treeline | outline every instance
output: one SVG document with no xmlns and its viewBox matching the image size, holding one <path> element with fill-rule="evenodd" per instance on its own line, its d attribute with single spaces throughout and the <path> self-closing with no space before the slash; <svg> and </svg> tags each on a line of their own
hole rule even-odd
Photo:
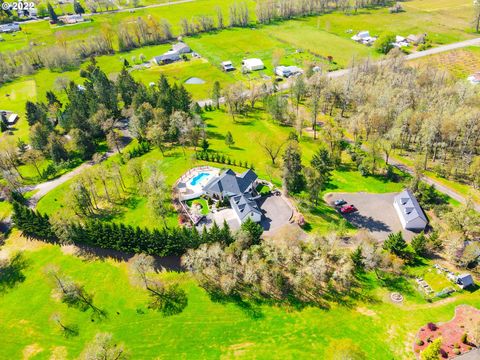
<svg viewBox="0 0 480 360">
<path fill-rule="evenodd" d="M 150 230 L 138 227 L 127 226 L 123 224 L 107 223 L 96 221 L 87 221 L 83 223 L 73 223 L 65 222 L 61 224 L 51 221 L 47 215 L 43 215 L 14 201 L 12 219 L 16 227 L 22 231 L 26 236 L 46 241 L 57 241 L 76 244 L 85 245 L 131 253 L 143 253 L 158 256 L 182 255 L 188 249 L 194 249 L 202 244 L 218 242 L 227 245 L 233 242 L 233 237 L 229 228 L 225 222 L 221 228 L 215 224 L 211 229 L 200 232 L 194 227 L 190 228 L 185 227 L 159 230 Z"/>
</svg>

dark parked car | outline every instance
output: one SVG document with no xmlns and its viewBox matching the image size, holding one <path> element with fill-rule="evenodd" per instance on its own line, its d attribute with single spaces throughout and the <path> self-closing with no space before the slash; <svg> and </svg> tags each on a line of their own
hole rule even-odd
<svg viewBox="0 0 480 360">
<path fill-rule="evenodd" d="M 334 205 L 338 207 L 338 206 L 342 206 L 347 204 L 347 202 L 343 199 L 338 199 L 340 200 L 335 200 L 334 203 Z"/>
</svg>

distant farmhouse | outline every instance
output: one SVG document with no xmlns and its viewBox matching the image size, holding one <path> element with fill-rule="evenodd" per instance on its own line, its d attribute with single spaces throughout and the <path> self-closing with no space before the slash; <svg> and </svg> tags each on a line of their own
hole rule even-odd
<svg viewBox="0 0 480 360">
<path fill-rule="evenodd" d="M 8 23 L 10 24 L 6 24 L 0 25 L 0 33 L 11 33 L 16 32 L 21 30 L 20 25 L 17 23 Z"/>
<path fill-rule="evenodd" d="M 0 110 L 0 117 L 1 121 L 3 121 L 5 125 L 9 126 L 13 126 L 17 122 L 19 118 L 18 114 L 14 113 L 10 111 L 4 110 Z"/>
<path fill-rule="evenodd" d="M 265 68 L 263 61 L 262 63 L 262 60 L 255 58 L 251 58 L 253 59 L 246 59 L 242 61 L 242 69 L 245 71 L 250 71 L 248 72 L 262 70 Z"/>
<path fill-rule="evenodd" d="M 425 229 L 428 224 L 428 220 L 417 200 L 411 190 L 407 189 L 399 194 L 394 198 L 394 207 L 398 215 L 403 226 L 406 230 L 417 231 L 421 231 Z"/>
<path fill-rule="evenodd" d="M 210 197 L 215 199 L 222 200 L 228 198 L 232 207 L 241 223 L 245 222 L 249 218 L 256 222 L 260 222 L 262 215 L 255 198 L 252 193 L 256 186 L 258 177 L 253 170 L 248 170 L 238 176 L 233 170 L 229 169 L 220 175 L 210 180 L 204 187 L 205 194 Z"/>
<path fill-rule="evenodd" d="M 371 37 L 369 31 L 361 31 L 355 35 L 351 37 L 351 39 L 357 42 L 361 43 L 365 45 L 370 45 L 374 43 L 376 41 L 377 37 Z"/>
<path fill-rule="evenodd" d="M 59 21 L 60 20 L 65 24 L 74 24 L 84 22 L 84 19 L 82 15 L 80 14 L 75 14 L 73 15 L 68 15 L 59 17 Z"/>
<path fill-rule="evenodd" d="M 159 56 L 155 56 L 152 60 L 155 64 L 159 65 L 163 65 L 178 61 L 181 59 L 181 55 L 185 54 L 190 53 L 192 52 L 189 46 L 186 44 L 182 42 L 177 42 L 179 43 L 174 44 L 170 50 L 163 54 Z"/>
</svg>

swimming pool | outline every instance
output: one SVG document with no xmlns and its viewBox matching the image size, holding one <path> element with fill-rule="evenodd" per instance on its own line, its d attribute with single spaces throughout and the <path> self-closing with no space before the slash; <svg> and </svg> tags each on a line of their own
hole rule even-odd
<svg viewBox="0 0 480 360">
<path fill-rule="evenodd" d="M 199 184 L 202 180 L 208 177 L 210 177 L 211 174 L 209 173 L 204 172 L 200 173 L 193 178 L 192 179 L 190 182 L 191 187 L 192 186 L 195 186 Z"/>
</svg>

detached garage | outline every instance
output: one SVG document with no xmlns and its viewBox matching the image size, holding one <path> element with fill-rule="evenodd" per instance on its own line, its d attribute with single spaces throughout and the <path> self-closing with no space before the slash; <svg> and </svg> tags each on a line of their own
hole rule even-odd
<svg viewBox="0 0 480 360">
<path fill-rule="evenodd" d="M 394 207 L 398 215 L 403 226 L 406 230 L 417 231 L 421 231 L 425 229 L 428 224 L 428 220 L 417 200 L 411 190 L 407 189 L 399 194 L 394 198 Z"/>
</svg>

